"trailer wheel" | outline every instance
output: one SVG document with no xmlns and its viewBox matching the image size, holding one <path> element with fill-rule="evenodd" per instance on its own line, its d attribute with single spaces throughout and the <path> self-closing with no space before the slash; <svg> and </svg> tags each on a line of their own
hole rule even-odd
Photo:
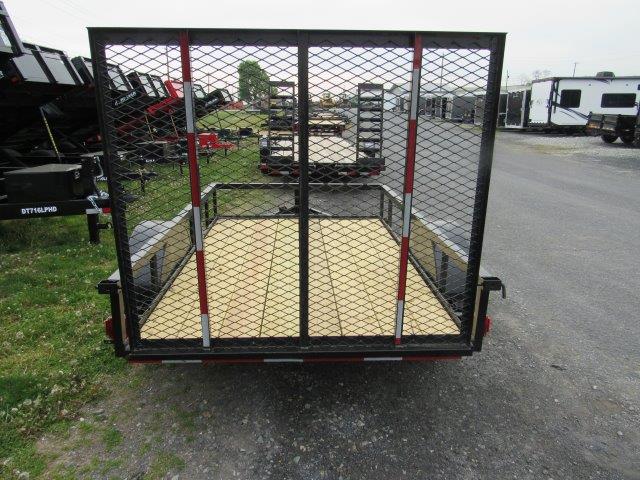
<svg viewBox="0 0 640 480">
<path fill-rule="evenodd" d="M 614 135 L 609 135 L 605 134 L 600 136 L 605 143 L 610 143 L 608 144 L 614 143 L 617 139 L 618 137 Z"/>
<path fill-rule="evenodd" d="M 625 134 L 620 137 L 623 143 L 627 145 L 632 145 L 634 142 L 635 141 L 634 134 Z"/>
</svg>

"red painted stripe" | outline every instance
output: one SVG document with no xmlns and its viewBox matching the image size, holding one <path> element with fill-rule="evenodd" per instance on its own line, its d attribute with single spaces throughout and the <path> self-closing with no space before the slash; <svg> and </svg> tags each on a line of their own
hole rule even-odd
<svg viewBox="0 0 640 480">
<path fill-rule="evenodd" d="M 197 154 L 195 133 L 186 133 L 187 145 L 187 153 L 189 165 L 190 178 L 191 194 L 192 205 L 195 207 L 201 207 L 201 201 L 199 193 L 200 191 L 199 171 L 199 166 L 197 162 Z"/>
<path fill-rule="evenodd" d="M 191 81 L 191 70 L 189 50 L 189 36 L 187 31 L 182 31 L 179 36 L 180 48 L 181 59 L 182 73 L 183 81 Z"/>
<path fill-rule="evenodd" d="M 404 300 L 406 291 L 407 271 L 409 247 L 409 238 L 403 236 L 401 241 L 400 262 L 400 268 L 398 290 L 398 300 Z"/>
<path fill-rule="evenodd" d="M 415 159 L 416 154 L 417 120 L 412 120 L 410 119 L 408 123 L 408 130 L 409 140 L 407 145 L 406 158 L 407 156 L 404 188 L 404 193 L 412 193 L 414 185 Z"/>
<path fill-rule="evenodd" d="M 204 253 L 201 249 L 200 251 L 196 251 L 196 263 L 198 282 L 199 299 L 200 307 L 200 314 L 209 314 L 208 310 L 207 291 L 205 273 L 205 264 Z"/>
<path fill-rule="evenodd" d="M 418 34 L 416 34 L 414 40 L 414 45 L 413 68 L 415 69 L 420 69 L 422 62 L 422 37 Z"/>
</svg>

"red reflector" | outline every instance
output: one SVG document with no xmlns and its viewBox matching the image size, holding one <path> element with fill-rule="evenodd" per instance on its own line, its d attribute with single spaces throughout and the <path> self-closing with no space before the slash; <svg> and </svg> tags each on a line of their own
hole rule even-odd
<svg viewBox="0 0 640 480">
<path fill-rule="evenodd" d="M 110 214 L 111 212 L 111 208 L 109 207 L 106 207 L 102 208 L 102 213 L 105 214 Z"/>
<path fill-rule="evenodd" d="M 108 317 L 104 322 L 106 336 L 112 341 L 114 341 L 115 337 L 113 327 L 113 321 L 112 317 Z"/>
<path fill-rule="evenodd" d="M 492 325 L 492 321 L 491 317 L 487 316 L 485 316 L 484 327 L 483 336 L 488 334 L 490 331 Z"/>
</svg>

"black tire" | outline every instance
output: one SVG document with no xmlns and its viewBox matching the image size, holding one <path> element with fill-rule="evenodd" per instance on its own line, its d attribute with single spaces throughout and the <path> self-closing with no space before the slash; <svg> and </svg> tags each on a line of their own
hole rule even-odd
<svg viewBox="0 0 640 480">
<path fill-rule="evenodd" d="M 627 134 L 623 135 L 620 137 L 623 143 L 627 145 L 632 145 L 634 142 L 635 140 L 633 132 L 632 134 Z"/>
<path fill-rule="evenodd" d="M 617 139 L 618 137 L 614 135 L 609 135 L 605 134 L 600 136 L 605 143 L 610 143 L 608 144 L 614 143 Z"/>
</svg>

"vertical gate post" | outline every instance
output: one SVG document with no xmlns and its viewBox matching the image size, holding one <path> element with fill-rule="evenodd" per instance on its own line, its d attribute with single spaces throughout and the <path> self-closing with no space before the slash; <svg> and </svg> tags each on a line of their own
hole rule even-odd
<svg viewBox="0 0 640 480">
<path fill-rule="evenodd" d="M 500 93 L 500 79 L 502 75 L 502 71 L 505 43 L 505 34 L 498 36 L 494 36 L 491 41 L 489 66 L 487 74 L 487 88 L 483 118 L 479 161 L 477 173 L 473 215 L 471 224 L 466 277 L 465 297 L 467 300 L 464 306 L 462 315 L 463 325 L 470 325 L 468 332 L 470 342 L 474 341 L 473 334 L 482 335 L 485 320 L 484 316 L 474 318 L 474 310 L 476 306 L 476 298 L 478 294 L 478 283 L 480 272 L 481 254 L 488 200 L 495 137 Z M 478 345 L 482 345 L 480 340 Z"/>
<path fill-rule="evenodd" d="M 189 36 L 187 31 L 181 31 L 180 36 L 180 50 L 186 120 L 187 153 L 189 169 L 193 218 L 193 226 L 195 241 L 195 247 L 197 278 L 203 343 L 203 347 L 210 348 L 210 335 L 207 292 L 205 272 L 205 263 L 203 245 L 203 235 L 200 210 L 201 202 L 200 180 L 194 121 L 195 117 L 189 46 Z"/>
<path fill-rule="evenodd" d="M 308 60 L 309 36 L 307 32 L 300 32 L 298 36 L 298 81 L 299 85 L 298 96 L 298 138 L 299 192 L 299 290 L 300 294 L 299 303 L 299 336 L 301 344 L 305 345 L 308 341 L 309 302 L 309 189 L 308 162 L 308 147 L 309 143 L 308 132 L 309 97 Z"/>
<path fill-rule="evenodd" d="M 402 337 L 409 251 L 409 246 L 415 165 L 417 134 L 417 122 L 419 103 L 420 81 L 422 58 L 422 37 L 416 33 L 414 39 L 413 61 L 411 85 L 411 98 L 408 125 L 404 183 L 402 232 L 400 256 L 395 333 L 394 344 L 400 345 Z"/>
</svg>

